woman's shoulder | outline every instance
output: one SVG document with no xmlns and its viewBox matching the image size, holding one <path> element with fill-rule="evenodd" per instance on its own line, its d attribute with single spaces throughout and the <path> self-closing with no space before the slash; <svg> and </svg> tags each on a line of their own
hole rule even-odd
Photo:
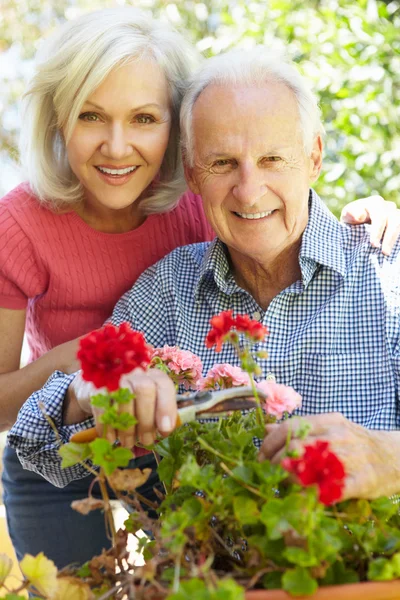
<svg viewBox="0 0 400 600">
<path fill-rule="evenodd" d="M 0 200 L 0 209 L 1 213 L 8 212 L 17 220 L 21 218 L 26 218 L 31 214 L 37 214 L 43 212 L 43 208 L 35 195 L 31 189 L 28 182 L 24 182 L 19 185 L 10 191 L 3 197 Z"/>
<path fill-rule="evenodd" d="M 7 223 L 7 227 L 15 227 L 24 232 L 29 237 L 35 237 L 35 233 L 45 227 L 50 227 L 54 220 L 54 213 L 44 206 L 35 195 L 28 182 L 23 182 L 0 199 L 0 229 L 2 223 Z"/>
</svg>

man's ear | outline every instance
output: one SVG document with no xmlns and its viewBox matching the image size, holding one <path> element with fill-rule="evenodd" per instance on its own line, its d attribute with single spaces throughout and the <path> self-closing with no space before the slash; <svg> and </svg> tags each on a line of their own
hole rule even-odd
<svg viewBox="0 0 400 600">
<path fill-rule="evenodd" d="M 200 193 L 194 174 L 194 168 L 189 166 L 188 161 L 187 163 L 187 159 L 183 154 L 182 159 L 183 161 L 184 173 L 186 181 L 191 191 L 196 194 L 200 194 Z"/>
<path fill-rule="evenodd" d="M 310 158 L 310 181 L 315 182 L 318 178 L 320 174 L 322 166 L 323 147 L 323 143 L 321 134 L 318 134 L 314 139 L 313 146 Z"/>
</svg>

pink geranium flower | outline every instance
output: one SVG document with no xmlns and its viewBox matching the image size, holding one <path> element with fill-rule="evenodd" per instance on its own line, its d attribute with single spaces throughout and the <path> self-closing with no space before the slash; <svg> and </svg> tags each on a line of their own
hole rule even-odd
<svg viewBox="0 0 400 600">
<path fill-rule="evenodd" d="M 200 357 L 189 351 L 180 349 L 176 346 L 172 347 L 166 345 L 161 348 L 156 348 L 151 351 L 151 367 L 157 367 L 161 364 L 166 366 L 170 376 L 176 385 L 183 384 L 186 389 L 192 388 L 196 388 L 198 379 L 202 376 L 202 371 L 203 367 Z"/>
<path fill-rule="evenodd" d="M 222 363 L 224 364 L 215 364 L 208 372 L 206 376 L 198 381 L 198 389 L 201 390 L 208 389 L 212 390 L 232 388 L 237 386 L 250 385 L 249 375 L 243 371 L 240 367 L 230 365 L 230 364 Z"/>
<path fill-rule="evenodd" d="M 265 409 L 267 413 L 274 416 L 278 419 L 281 419 L 285 413 L 291 414 L 294 410 L 301 407 L 302 399 L 300 395 L 292 388 L 281 384 L 277 384 L 271 381 L 265 380 L 256 383 L 257 388 L 262 392 L 266 394 L 267 398 L 265 402 Z"/>
</svg>

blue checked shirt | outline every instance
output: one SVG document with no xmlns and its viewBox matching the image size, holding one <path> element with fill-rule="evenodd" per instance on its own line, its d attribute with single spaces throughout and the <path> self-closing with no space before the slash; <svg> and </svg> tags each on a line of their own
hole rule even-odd
<svg viewBox="0 0 400 600">
<path fill-rule="evenodd" d="M 260 320 L 268 327 L 270 334 L 256 349 L 268 350 L 268 359 L 261 361 L 263 376 L 273 372 L 277 381 L 291 386 L 303 396 L 303 406 L 297 413 L 303 415 L 338 411 L 353 421 L 368 428 L 394 430 L 400 428 L 399 400 L 400 332 L 400 243 L 388 258 L 370 245 L 368 226 L 351 227 L 340 224 L 311 190 L 309 221 L 302 238 L 300 257 L 301 278 L 276 296 L 264 312 L 251 295 L 237 285 L 229 268 L 225 245 L 219 240 L 179 248 L 145 272 L 116 305 L 111 321 L 116 324 L 126 321 L 145 334 L 147 341 L 154 346 L 173 345 L 195 352 L 203 360 L 204 374 L 217 362 L 238 363 L 235 352 L 227 345 L 219 355 L 204 345 L 211 317 L 224 310 L 233 309 L 234 313 L 245 313 Z M 61 470 L 56 437 L 39 407 L 40 402 L 57 427 L 60 440 L 66 442 L 74 432 L 94 425 L 91 419 L 77 425 L 64 426 L 62 422 L 62 401 L 73 376 L 57 372 L 52 375 L 43 389 L 32 395 L 24 405 L 8 437 L 9 444 L 16 449 L 24 467 L 36 471 L 59 487 L 88 473 L 81 465 Z"/>
</svg>

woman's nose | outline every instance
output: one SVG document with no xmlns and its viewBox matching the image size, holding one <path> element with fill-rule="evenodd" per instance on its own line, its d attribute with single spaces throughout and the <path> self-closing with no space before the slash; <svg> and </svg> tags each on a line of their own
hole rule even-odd
<svg viewBox="0 0 400 600">
<path fill-rule="evenodd" d="M 120 125 L 115 124 L 108 129 L 107 135 L 102 144 L 101 149 L 102 154 L 115 160 L 119 160 L 131 155 L 133 150 L 132 141 L 125 129 Z"/>
</svg>

